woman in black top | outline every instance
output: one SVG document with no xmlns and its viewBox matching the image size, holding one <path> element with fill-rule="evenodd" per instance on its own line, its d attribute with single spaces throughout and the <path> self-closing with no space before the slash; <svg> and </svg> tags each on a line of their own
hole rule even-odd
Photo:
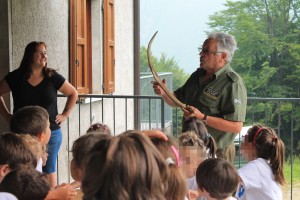
<svg viewBox="0 0 300 200">
<path fill-rule="evenodd" d="M 12 115 L 8 110 L 3 100 L 2 95 L 11 91 L 12 92 L 14 108 L 13 112 L 25 106 L 34 105 L 38 105 L 44 108 L 48 111 L 50 121 L 51 137 L 47 147 L 49 156 L 46 165 L 42 170 L 47 173 L 52 187 L 56 187 L 56 160 L 62 140 L 62 133 L 59 125 L 66 120 L 75 104 L 78 96 L 76 89 L 62 76 L 53 69 L 47 67 L 48 57 L 46 51 L 46 44 L 43 42 L 31 42 L 26 46 L 23 58 L 18 69 L 8 73 L 0 82 L 0 95 L 1 99 L 0 104 L 0 114 L 9 122 Z M 57 91 L 59 91 L 67 97 L 66 105 L 62 113 L 59 114 L 57 108 Z"/>
</svg>

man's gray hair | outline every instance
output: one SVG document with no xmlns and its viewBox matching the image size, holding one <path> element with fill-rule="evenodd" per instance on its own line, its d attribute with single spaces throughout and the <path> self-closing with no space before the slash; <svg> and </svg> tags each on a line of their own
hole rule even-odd
<svg viewBox="0 0 300 200">
<path fill-rule="evenodd" d="M 232 59 L 234 55 L 234 51 L 235 51 L 237 47 L 237 43 L 234 37 L 234 36 L 231 35 L 227 33 L 221 32 L 212 32 L 208 34 L 208 39 L 213 39 L 217 40 L 217 51 L 226 53 L 227 57 L 226 61 L 229 63 Z"/>
</svg>

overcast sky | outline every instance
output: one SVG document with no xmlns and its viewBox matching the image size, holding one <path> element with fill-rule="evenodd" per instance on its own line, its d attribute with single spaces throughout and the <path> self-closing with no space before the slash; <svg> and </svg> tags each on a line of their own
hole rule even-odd
<svg viewBox="0 0 300 200">
<path fill-rule="evenodd" d="M 158 58 L 164 51 L 169 58 L 174 57 L 180 67 L 184 69 L 187 73 L 191 73 L 199 67 L 199 62 L 198 47 L 202 45 L 206 37 L 205 31 L 209 31 L 207 24 L 209 16 L 220 10 L 224 9 L 224 4 L 227 0 L 212 0 L 208 1 L 204 0 L 140 0 L 140 4 L 141 8 L 140 13 L 141 16 L 140 21 L 141 41 L 141 45 L 147 47 L 149 41 L 154 33 L 158 30 L 158 33 L 152 45 L 152 53 Z"/>
</svg>

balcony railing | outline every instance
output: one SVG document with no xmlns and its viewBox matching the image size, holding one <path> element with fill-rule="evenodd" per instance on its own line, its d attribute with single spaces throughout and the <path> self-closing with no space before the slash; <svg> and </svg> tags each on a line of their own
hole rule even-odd
<svg viewBox="0 0 300 200">
<path fill-rule="evenodd" d="M 168 133 L 175 135 L 180 134 L 181 114 L 181 109 L 170 109 L 170 107 L 165 105 L 161 97 L 155 96 L 141 96 L 119 95 L 79 95 L 79 100 L 66 123 L 62 125 L 63 133 L 63 142 L 58 159 L 58 172 L 59 182 L 70 182 L 71 180 L 69 169 L 69 162 L 71 158 L 70 151 L 73 141 L 83 134 L 91 124 L 98 122 L 106 124 L 109 126 L 114 134 L 119 134 L 130 129 L 151 129 L 155 128 L 167 130 Z M 248 100 L 246 121 L 243 126 L 250 126 L 257 123 L 274 128 L 279 136 L 284 141 L 286 148 L 286 152 L 285 173 L 288 184 L 283 189 L 284 199 L 297 199 L 295 191 L 300 191 L 300 165 L 299 156 L 300 146 L 299 137 L 300 127 L 298 121 L 300 117 L 299 111 L 300 98 L 259 98 L 249 97 Z M 237 154 L 234 165 L 238 168 L 242 166 L 247 162 L 240 153 L 238 148 L 242 139 L 242 135 L 237 135 Z M 60 104 L 64 105 L 65 97 L 61 96 Z M 166 107 L 171 111 L 166 115 Z"/>
</svg>

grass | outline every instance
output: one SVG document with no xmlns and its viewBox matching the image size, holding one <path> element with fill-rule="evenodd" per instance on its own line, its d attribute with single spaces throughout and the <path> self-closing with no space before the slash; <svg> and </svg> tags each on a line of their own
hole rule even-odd
<svg viewBox="0 0 300 200">
<path fill-rule="evenodd" d="M 300 158 L 298 157 L 294 157 L 293 161 L 292 170 L 292 178 L 293 184 L 300 183 Z M 288 159 L 284 164 L 284 173 L 287 184 L 291 184 L 291 167 L 290 158 L 288 158 Z"/>
</svg>

